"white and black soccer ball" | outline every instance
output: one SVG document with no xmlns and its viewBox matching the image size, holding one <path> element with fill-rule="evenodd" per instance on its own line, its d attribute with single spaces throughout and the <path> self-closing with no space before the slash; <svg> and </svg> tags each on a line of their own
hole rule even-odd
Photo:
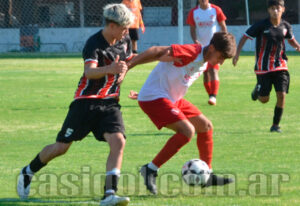
<svg viewBox="0 0 300 206">
<path fill-rule="evenodd" d="M 188 161 L 183 165 L 182 170 L 182 177 L 185 183 L 191 186 L 201 185 L 205 185 L 207 182 L 211 173 L 209 168 L 207 164 L 203 161 L 199 159 L 193 159 Z"/>
</svg>

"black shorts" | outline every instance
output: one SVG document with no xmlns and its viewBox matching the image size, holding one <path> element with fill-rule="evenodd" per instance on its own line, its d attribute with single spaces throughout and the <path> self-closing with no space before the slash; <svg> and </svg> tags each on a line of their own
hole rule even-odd
<svg viewBox="0 0 300 206">
<path fill-rule="evenodd" d="M 120 109 L 121 107 L 116 99 L 108 99 L 104 100 L 100 99 L 82 99 L 73 101 L 70 105 L 69 110 L 60 132 L 58 133 L 56 141 L 58 142 L 69 143 L 73 141 L 81 140 L 89 134 L 89 132 L 92 132 L 97 140 L 101 141 L 105 141 L 103 134 L 107 132 L 108 133 L 117 133 L 119 132 L 123 134 L 125 139 L 124 131 L 125 132 L 122 116 Z"/>
<path fill-rule="evenodd" d="M 129 31 L 129 35 L 132 41 L 133 40 L 139 40 L 139 32 L 138 34 L 139 29 L 130 28 Z"/>
<path fill-rule="evenodd" d="M 289 84 L 290 80 L 289 72 L 285 70 L 281 71 L 271 72 L 265 74 L 259 75 L 257 75 L 257 83 L 259 92 L 259 96 L 269 96 L 270 93 L 272 89 L 272 85 L 274 85 L 275 91 L 278 92 L 284 92 L 288 93 L 289 88 Z"/>
</svg>

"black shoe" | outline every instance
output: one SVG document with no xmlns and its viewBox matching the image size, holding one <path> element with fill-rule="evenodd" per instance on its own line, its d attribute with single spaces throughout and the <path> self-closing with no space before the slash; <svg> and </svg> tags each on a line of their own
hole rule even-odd
<svg viewBox="0 0 300 206">
<path fill-rule="evenodd" d="M 258 99 L 259 93 L 259 87 L 256 83 L 256 85 L 251 94 L 251 97 L 253 101 L 256 101 Z"/>
<path fill-rule="evenodd" d="M 155 171 L 151 169 L 147 166 L 149 164 L 145 164 L 147 165 L 142 166 L 140 170 L 140 172 L 144 179 L 144 183 L 149 191 L 154 194 L 157 194 L 156 179 L 157 175 L 157 171 Z"/>
<path fill-rule="evenodd" d="M 230 178 L 220 177 L 212 173 L 211 173 L 209 178 L 206 184 L 201 186 L 204 188 L 204 187 L 215 186 L 221 186 L 234 182 L 234 180 Z"/>
<path fill-rule="evenodd" d="M 282 131 L 279 126 L 275 125 L 272 125 L 270 129 L 270 132 L 274 132 L 281 133 Z"/>
</svg>

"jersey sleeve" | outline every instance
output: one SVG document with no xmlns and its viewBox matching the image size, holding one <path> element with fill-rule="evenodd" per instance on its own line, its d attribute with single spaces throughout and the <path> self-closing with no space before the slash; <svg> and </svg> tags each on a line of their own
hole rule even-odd
<svg viewBox="0 0 300 206">
<path fill-rule="evenodd" d="M 193 8 L 195 9 L 190 10 L 188 14 L 188 16 L 186 22 L 188 24 L 191 26 L 196 26 L 196 24 L 194 18 L 194 10 L 197 8 Z"/>
<path fill-rule="evenodd" d="M 285 22 L 285 24 L 287 31 L 285 37 L 285 38 L 290 40 L 294 38 L 294 36 L 291 25 L 287 22 Z"/>
<path fill-rule="evenodd" d="M 257 22 L 259 23 L 256 23 L 249 27 L 246 31 L 244 35 L 248 38 L 252 40 L 254 38 L 258 37 L 261 33 L 263 30 L 261 22 Z"/>
<path fill-rule="evenodd" d="M 86 43 L 83 49 L 82 56 L 84 60 L 84 64 L 93 63 L 94 63 L 98 64 L 98 60 L 99 56 L 98 55 L 97 49 L 94 45 L 96 44 L 93 44 L 92 39 L 89 39 Z"/>
<path fill-rule="evenodd" d="M 180 62 L 174 62 L 174 65 L 178 67 L 181 67 L 186 65 L 195 60 L 197 56 L 198 56 L 200 52 L 201 54 L 202 46 L 198 44 L 186 44 L 184 45 L 175 44 L 171 45 L 173 57 L 178 58 L 182 61 Z"/>
<path fill-rule="evenodd" d="M 220 22 L 225 21 L 227 19 L 221 8 L 215 5 L 211 4 L 212 7 L 216 9 L 217 21 Z"/>
</svg>

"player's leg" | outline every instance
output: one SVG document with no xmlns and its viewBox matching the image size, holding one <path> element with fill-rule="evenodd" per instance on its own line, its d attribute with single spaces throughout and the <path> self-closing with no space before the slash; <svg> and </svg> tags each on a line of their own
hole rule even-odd
<svg viewBox="0 0 300 206">
<path fill-rule="evenodd" d="M 266 73 L 268 74 L 257 75 L 257 83 L 255 88 L 257 92 L 258 100 L 262 103 L 267 103 L 269 100 L 269 96 L 272 89 L 272 83 L 270 73 Z M 250 96 L 252 96 L 252 100 L 253 99 L 253 95 Z M 253 94 L 253 92 L 251 93 Z"/>
<path fill-rule="evenodd" d="M 101 201 L 100 205 L 127 205 L 130 200 L 128 197 L 121 197 L 116 194 L 118 187 L 118 182 L 121 172 L 122 163 L 124 150 L 126 141 L 124 133 L 125 131 L 122 115 L 120 111 L 120 106 L 117 100 L 103 100 L 103 104 L 99 107 L 99 111 L 95 111 L 99 114 L 95 120 L 97 123 L 93 127 L 92 131 L 97 140 L 101 141 L 104 140 L 108 143 L 110 150 L 106 163 L 106 177 L 104 189 L 104 195 Z"/>
<path fill-rule="evenodd" d="M 134 53 L 138 53 L 138 49 L 137 42 L 139 40 L 139 36 L 138 32 L 139 30 L 135 28 L 131 28 L 130 30 L 129 28 L 129 35 L 131 39 L 132 45 L 132 52 Z"/>
<path fill-rule="evenodd" d="M 204 78 L 204 85 L 209 96 L 209 101 L 207 102 L 211 105 L 216 105 L 216 99 L 219 89 L 219 77 L 218 73 L 219 69 L 219 65 L 212 65 L 208 63 L 207 66 L 207 70 L 205 71 Z"/>
<path fill-rule="evenodd" d="M 58 134 L 56 141 L 56 143 L 47 146 L 43 148 L 41 152 L 37 154 L 35 158 L 30 162 L 30 164 L 25 166 L 21 171 L 18 180 L 17 187 L 18 195 L 23 199 L 27 198 L 29 194 L 30 190 L 30 186 L 31 180 L 33 175 L 41 169 L 46 166 L 47 163 L 56 157 L 65 154 L 74 140 L 79 140 L 83 138 L 88 134 L 89 130 L 84 124 L 85 116 L 85 111 L 81 109 L 84 102 L 75 101 L 71 105 L 68 113 L 61 130 Z"/>
<path fill-rule="evenodd" d="M 101 201 L 101 205 L 126 205 L 129 203 L 130 199 L 127 197 L 121 197 L 116 195 L 117 190 L 118 182 L 120 176 L 124 150 L 126 141 L 122 133 L 105 133 L 104 136 L 105 139 L 109 145 L 110 149 L 110 152 L 108 158 L 107 157 L 106 169 L 105 192 L 103 199 Z"/>
<path fill-rule="evenodd" d="M 277 100 L 276 105 L 274 109 L 273 123 L 270 129 L 271 132 L 282 132 L 279 126 L 280 121 L 282 116 L 285 104 L 286 93 L 287 94 L 288 93 L 289 85 L 289 75 L 288 71 L 277 71 L 279 72 L 274 72 L 273 77 L 273 83 L 275 88 Z"/>
<path fill-rule="evenodd" d="M 207 182 L 203 187 L 214 186 L 222 186 L 233 182 L 233 180 L 229 178 L 218 176 L 212 172 L 212 168 L 213 148 L 213 126 L 210 120 L 206 118 L 203 114 L 188 118 L 194 126 L 196 130 L 197 134 L 197 145 L 199 153 L 200 159 L 206 162 L 211 170 L 211 173 L 209 178 Z"/>
<path fill-rule="evenodd" d="M 141 173 L 144 178 L 145 185 L 146 185 L 148 190 L 153 194 L 157 194 L 156 181 L 157 172 L 159 168 L 177 153 L 180 149 L 182 147 L 189 142 L 194 134 L 194 128 L 192 124 L 188 121 L 183 113 L 178 109 L 176 105 L 169 100 L 163 98 L 152 101 L 146 102 L 139 102 L 139 104 L 142 109 L 149 117 L 157 127 L 159 129 L 166 127 L 176 132 L 167 142 L 160 151 L 150 163 L 145 165 L 141 169 Z"/>
</svg>

